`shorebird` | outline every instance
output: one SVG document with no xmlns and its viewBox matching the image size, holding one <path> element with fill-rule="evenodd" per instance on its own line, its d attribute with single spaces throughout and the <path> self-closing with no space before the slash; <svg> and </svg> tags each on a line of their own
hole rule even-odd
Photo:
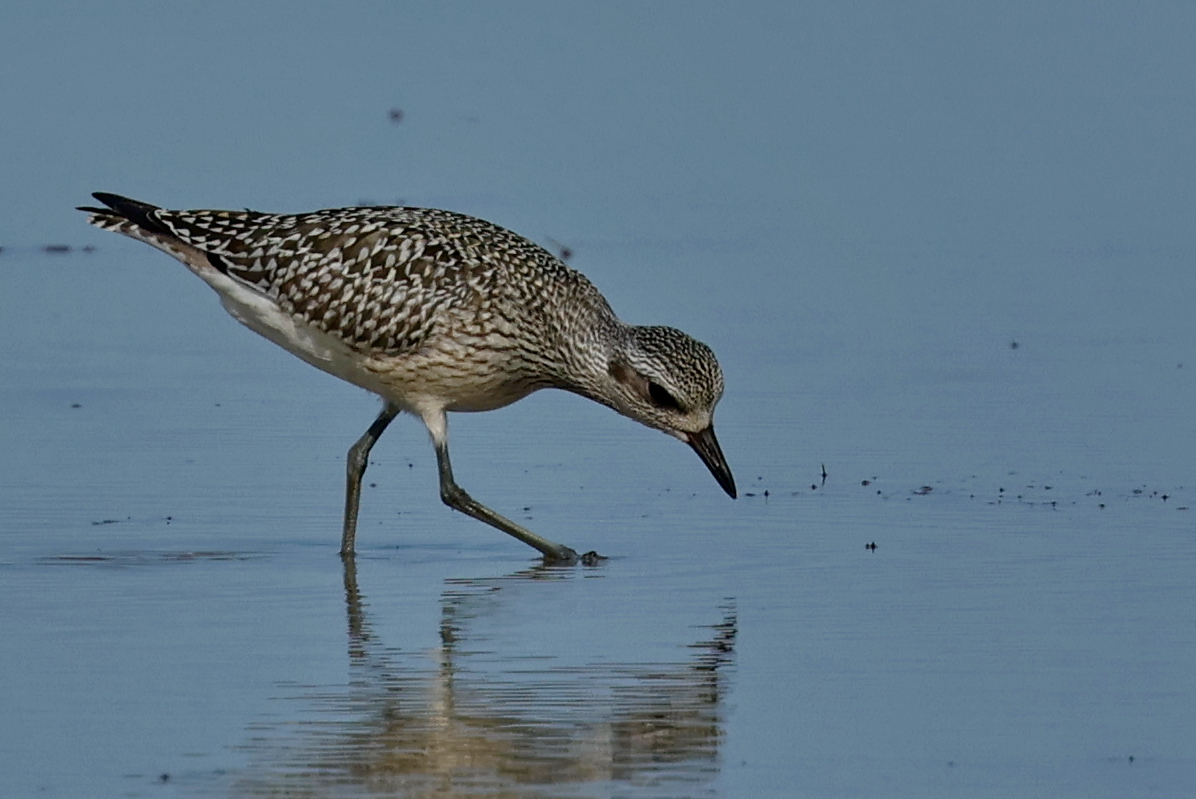
<svg viewBox="0 0 1196 799">
<path fill-rule="evenodd" d="M 312 365 L 378 395 L 385 405 L 377 418 L 349 450 L 341 555 L 353 555 L 362 480 L 371 448 L 400 411 L 420 416 L 429 432 L 437 458 L 441 499 L 446 505 L 493 526 L 542 552 L 546 561 L 572 563 L 579 557 L 573 549 L 543 538 L 476 501 L 455 482 L 449 458 L 446 411 L 485 411 L 503 407 L 543 388 L 559 388 L 587 397 L 647 426 L 668 433 L 691 446 L 729 496 L 736 497 L 735 481 L 713 431 L 713 412 L 724 390 L 723 374 L 711 349 L 675 328 L 623 324 L 591 282 L 532 241 L 481 219 L 443 210 L 405 207 L 353 207 L 290 215 L 218 210 L 169 210 L 113 194 L 93 194 L 105 207 L 81 207 L 93 225 L 140 240 L 175 257 L 216 291 L 225 309 L 244 325 Z"/>
</svg>

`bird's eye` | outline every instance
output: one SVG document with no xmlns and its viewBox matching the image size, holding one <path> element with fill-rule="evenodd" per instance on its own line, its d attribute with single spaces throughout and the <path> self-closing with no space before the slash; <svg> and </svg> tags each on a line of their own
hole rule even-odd
<svg viewBox="0 0 1196 799">
<path fill-rule="evenodd" d="M 683 412 L 679 402 L 665 389 L 655 382 L 649 381 L 648 385 L 650 398 L 652 402 L 657 408 L 679 412 Z"/>
</svg>

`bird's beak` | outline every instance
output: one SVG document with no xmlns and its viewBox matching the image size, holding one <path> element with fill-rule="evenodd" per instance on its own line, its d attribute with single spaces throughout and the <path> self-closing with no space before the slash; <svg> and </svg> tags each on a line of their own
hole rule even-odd
<svg viewBox="0 0 1196 799">
<path fill-rule="evenodd" d="M 736 498 L 737 492 L 733 476 L 719 445 L 712 425 L 697 433 L 687 433 L 685 439 L 706 465 L 725 492 L 732 498 Z"/>
</svg>

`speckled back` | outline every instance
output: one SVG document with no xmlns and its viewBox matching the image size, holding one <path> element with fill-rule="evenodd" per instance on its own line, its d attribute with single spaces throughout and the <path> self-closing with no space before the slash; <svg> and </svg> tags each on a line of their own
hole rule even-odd
<svg viewBox="0 0 1196 799">
<path fill-rule="evenodd" d="M 442 210 L 411 208 L 345 208 L 294 215 L 273 215 L 254 212 L 153 210 L 153 216 L 181 241 L 205 252 L 215 267 L 273 297 L 283 310 L 374 355 L 398 355 L 415 351 L 436 332 L 452 327 L 457 335 L 501 335 L 515 331 L 531 332 L 549 317 L 610 313 L 605 301 L 585 278 L 527 239 L 480 219 Z"/>
</svg>

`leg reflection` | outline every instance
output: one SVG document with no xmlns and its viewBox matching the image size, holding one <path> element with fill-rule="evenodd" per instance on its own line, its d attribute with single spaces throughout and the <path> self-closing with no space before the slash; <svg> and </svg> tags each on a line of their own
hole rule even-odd
<svg viewBox="0 0 1196 799">
<path fill-rule="evenodd" d="M 412 653 L 384 647 L 372 629 L 352 556 L 343 561 L 351 677 L 348 689 L 316 696 L 320 724 L 299 722 L 252 781 L 253 789 L 288 790 L 331 795 L 349 785 L 366 794 L 485 796 L 512 794 L 531 797 L 583 792 L 585 783 L 635 784 L 641 796 L 645 785 L 659 784 L 667 796 L 697 792 L 717 775 L 726 696 L 737 630 L 734 602 L 726 601 L 704 637 L 679 650 L 676 662 L 565 664 L 570 653 L 544 654 L 547 638 L 539 634 L 522 651 L 488 636 L 494 619 L 516 615 L 552 598 L 553 586 L 540 583 L 581 579 L 574 570 L 532 569 L 506 578 L 450 582 L 441 596 L 440 646 L 433 652 Z"/>
</svg>

